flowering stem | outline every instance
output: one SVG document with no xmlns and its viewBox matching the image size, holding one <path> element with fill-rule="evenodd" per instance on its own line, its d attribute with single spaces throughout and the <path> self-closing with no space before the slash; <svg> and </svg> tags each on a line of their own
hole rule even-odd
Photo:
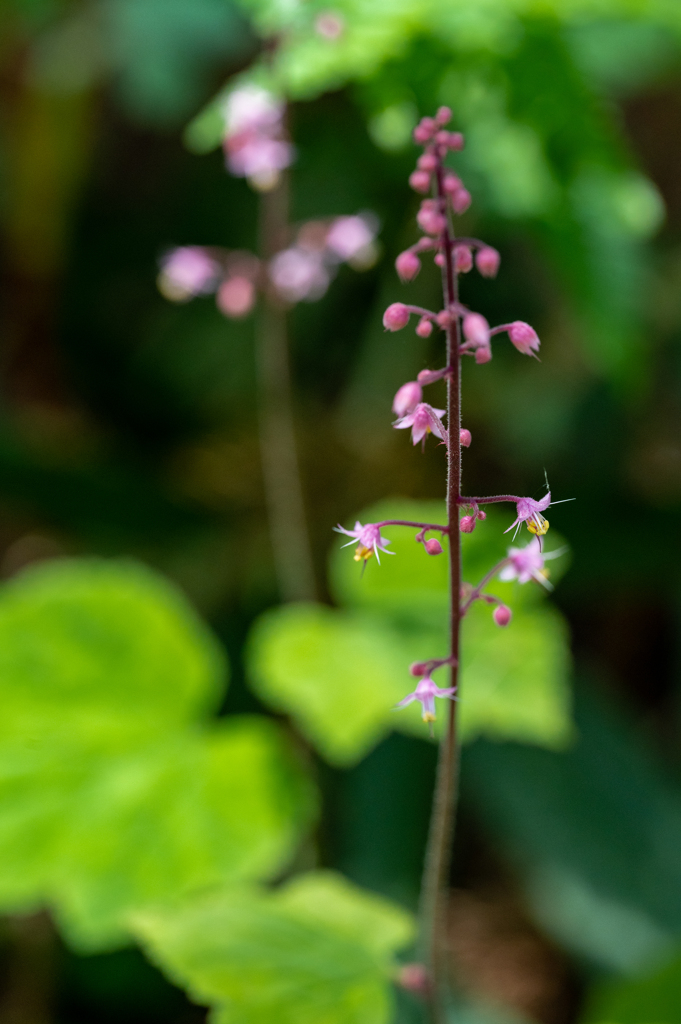
<svg viewBox="0 0 681 1024">
<path fill-rule="evenodd" d="M 491 569 L 488 572 L 471 592 L 466 600 L 461 607 L 461 617 L 462 619 L 475 600 L 481 596 L 481 591 L 485 586 L 494 576 L 498 572 L 510 562 L 509 558 L 504 558 Z"/>
<path fill-rule="evenodd" d="M 504 502 L 508 502 L 517 503 L 523 499 L 518 496 L 508 495 L 496 495 L 498 496 L 478 497 L 471 497 L 461 496 L 459 499 L 459 505 L 477 505 Z"/>
<path fill-rule="evenodd" d="M 456 700 L 449 703 L 446 732 L 440 746 L 436 780 L 421 896 L 420 918 L 422 951 L 433 978 L 434 988 L 431 1006 L 434 1019 L 439 1023 L 444 1018 L 447 982 L 447 968 L 446 903 L 458 783 L 458 747 L 456 727 Z M 459 353 L 460 333 L 458 317 L 447 328 L 447 409 L 449 432 L 455 442 L 447 446 L 447 513 L 450 543 L 450 687 L 457 687 L 458 678 L 460 626 L 461 542 L 458 520 L 461 501 L 461 448 L 458 442 L 461 426 L 460 376 L 461 364 Z M 443 235 L 444 264 L 443 269 L 444 304 L 447 309 L 458 304 L 458 281 L 452 258 L 453 233 L 446 226 Z M 437 194 L 442 212 L 446 209 L 443 168 L 440 160 L 437 169 Z"/>
<path fill-rule="evenodd" d="M 267 295 L 262 303 L 257 328 L 257 348 L 259 384 L 259 430 L 264 483 L 272 548 L 280 594 L 284 601 L 312 599 L 316 596 L 313 563 L 305 517 L 303 493 L 296 450 L 285 311 L 275 297 Z M 284 171 L 276 188 L 262 194 L 260 202 L 260 247 L 263 259 L 269 259 L 285 245 L 288 228 L 288 180 Z"/>
</svg>

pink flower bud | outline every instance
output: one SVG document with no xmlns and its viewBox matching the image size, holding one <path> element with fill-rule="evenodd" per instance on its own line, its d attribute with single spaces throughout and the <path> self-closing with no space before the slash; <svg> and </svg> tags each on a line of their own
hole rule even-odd
<svg viewBox="0 0 681 1024">
<path fill-rule="evenodd" d="M 420 337 L 426 338 L 431 335 L 433 328 L 432 322 L 426 317 L 422 317 L 419 322 L 416 328 L 416 334 Z"/>
<path fill-rule="evenodd" d="M 435 142 L 441 145 L 448 146 L 450 133 L 445 130 L 439 130 L 435 135 Z"/>
<path fill-rule="evenodd" d="M 452 196 L 452 206 L 456 214 L 462 214 L 471 206 L 472 197 L 466 188 L 459 188 Z"/>
<path fill-rule="evenodd" d="M 417 376 L 418 382 L 424 385 L 428 385 L 444 378 L 447 374 L 446 369 L 434 371 L 426 370 L 421 370 Z"/>
<path fill-rule="evenodd" d="M 492 355 L 491 346 L 487 345 L 478 347 L 475 352 L 475 362 L 480 365 L 487 363 L 492 360 Z"/>
<path fill-rule="evenodd" d="M 383 325 L 385 329 L 392 331 L 396 331 L 405 327 L 408 323 L 410 314 L 407 306 L 399 302 L 390 305 L 386 310 L 383 317 Z"/>
<path fill-rule="evenodd" d="M 233 276 L 224 281 L 218 290 L 216 298 L 217 306 L 224 315 L 230 318 L 240 318 L 245 316 L 252 310 L 255 300 L 255 287 L 251 280 L 243 276 Z"/>
<path fill-rule="evenodd" d="M 498 271 L 500 262 L 500 255 L 497 250 L 489 246 L 486 246 L 478 250 L 475 260 L 476 266 L 480 274 L 485 277 L 491 278 L 495 277 Z"/>
<path fill-rule="evenodd" d="M 496 624 L 501 627 L 505 627 L 510 623 L 512 616 L 511 610 L 506 605 L 499 605 L 494 609 L 493 618 Z"/>
<path fill-rule="evenodd" d="M 461 179 L 453 174 L 449 173 L 445 175 L 443 182 L 443 188 L 446 193 L 452 195 L 461 189 L 463 186 Z"/>
<path fill-rule="evenodd" d="M 488 322 L 481 314 L 475 313 L 468 313 L 463 320 L 463 333 L 466 340 L 476 346 L 489 346 L 490 340 L 490 331 Z"/>
<path fill-rule="evenodd" d="M 432 131 L 420 124 L 413 129 L 413 139 L 418 144 L 424 144 L 428 142 L 432 135 Z"/>
<path fill-rule="evenodd" d="M 399 388 L 394 398 L 392 406 L 392 410 L 398 417 L 402 417 L 413 411 L 416 406 L 422 401 L 422 389 L 419 383 L 413 381 L 406 383 Z"/>
<path fill-rule="evenodd" d="M 433 207 L 432 203 L 426 202 L 422 203 L 416 218 L 419 226 L 425 233 L 432 235 L 437 235 L 441 233 L 446 226 L 446 218 Z M 424 172 L 414 172 L 417 173 L 426 173 Z"/>
<path fill-rule="evenodd" d="M 445 264 L 445 258 L 443 253 L 437 253 L 434 257 L 434 264 L 439 267 L 443 267 Z"/>
<path fill-rule="evenodd" d="M 425 675 L 429 665 L 425 662 L 417 662 L 411 664 L 409 668 L 410 674 L 415 677 L 420 677 Z"/>
<path fill-rule="evenodd" d="M 476 514 L 476 518 L 481 521 L 485 520 L 487 518 L 487 514 L 483 510 L 479 510 Z"/>
<path fill-rule="evenodd" d="M 409 184 L 411 188 L 420 193 L 424 194 L 429 191 L 431 178 L 430 173 L 424 170 L 415 170 L 409 177 Z"/>
<path fill-rule="evenodd" d="M 395 262 L 396 269 L 400 279 L 404 282 L 412 280 L 418 273 L 421 268 L 421 263 L 417 255 L 411 250 L 407 250 L 399 254 Z"/>
<path fill-rule="evenodd" d="M 465 245 L 457 245 L 454 249 L 454 263 L 456 272 L 467 273 L 473 268 L 473 259 L 471 249 Z"/>
<path fill-rule="evenodd" d="M 443 329 L 445 329 L 451 324 L 452 320 L 451 314 L 446 310 L 442 310 L 437 314 L 436 319 L 437 324 Z"/>
<path fill-rule="evenodd" d="M 431 173 L 436 170 L 438 163 L 436 156 L 432 153 L 425 153 L 419 157 L 417 161 L 417 169 Z"/>
<path fill-rule="evenodd" d="M 464 428 L 460 429 L 460 444 L 465 447 L 470 447 L 472 440 L 472 436 L 470 431 Z"/>
<path fill-rule="evenodd" d="M 475 525 L 475 517 L 471 515 L 467 515 L 462 517 L 459 522 L 459 528 L 462 533 L 470 533 L 474 531 Z"/>
<path fill-rule="evenodd" d="M 435 119 L 438 125 L 445 125 L 451 120 L 452 116 L 452 112 L 450 108 L 446 106 L 441 106 L 437 111 Z"/>
<path fill-rule="evenodd" d="M 429 132 L 431 136 L 437 130 L 437 125 L 435 119 L 427 116 L 422 118 L 420 122 L 420 126 L 425 130 Z"/>
<path fill-rule="evenodd" d="M 443 548 L 439 540 L 435 538 L 432 538 L 424 542 L 425 551 L 430 555 L 438 555 L 443 553 Z"/>
<path fill-rule="evenodd" d="M 520 321 L 515 321 L 509 325 L 508 330 L 509 336 L 516 349 L 523 354 L 531 355 L 539 350 L 540 344 L 539 338 L 533 328 L 527 323 Z"/>
<path fill-rule="evenodd" d="M 463 134 L 459 132 L 453 132 L 449 134 L 448 146 L 452 150 L 456 150 L 458 151 L 463 150 L 465 142 Z"/>
</svg>

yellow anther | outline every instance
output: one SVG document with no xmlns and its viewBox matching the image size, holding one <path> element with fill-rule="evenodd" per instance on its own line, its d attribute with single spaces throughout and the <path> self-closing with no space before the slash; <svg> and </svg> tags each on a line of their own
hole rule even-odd
<svg viewBox="0 0 681 1024">
<path fill-rule="evenodd" d="M 548 532 L 549 526 L 549 520 L 542 518 L 541 523 L 537 524 L 534 519 L 527 520 L 527 530 L 534 535 L 543 536 Z"/>
<path fill-rule="evenodd" d="M 431 723 L 435 721 L 436 717 L 434 713 L 424 711 L 422 718 L 425 723 Z"/>
<path fill-rule="evenodd" d="M 355 562 L 366 561 L 374 554 L 373 549 L 362 545 L 359 545 L 355 551 L 354 558 Z"/>
</svg>

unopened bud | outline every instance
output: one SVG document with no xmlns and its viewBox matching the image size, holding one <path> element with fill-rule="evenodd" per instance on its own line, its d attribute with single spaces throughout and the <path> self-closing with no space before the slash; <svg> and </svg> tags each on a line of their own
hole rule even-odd
<svg viewBox="0 0 681 1024">
<path fill-rule="evenodd" d="M 473 199 L 467 189 L 463 188 L 459 188 L 452 196 L 451 200 L 453 209 L 456 214 L 463 214 L 470 206 Z"/>
<path fill-rule="evenodd" d="M 454 249 L 454 263 L 456 272 L 467 273 L 473 268 L 473 259 L 471 249 L 465 245 L 457 245 Z"/>
<path fill-rule="evenodd" d="M 443 253 L 437 253 L 434 258 L 434 263 L 439 267 L 443 267 L 446 261 Z"/>
<path fill-rule="evenodd" d="M 501 627 L 507 626 L 510 622 L 512 618 L 512 614 L 511 609 L 504 605 L 499 605 L 494 609 L 493 618 L 496 624 Z"/>
<path fill-rule="evenodd" d="M 417 170 L 413 171 L 409 177 L 409 184 L 412 189 L 420 193 L 424 194 L 429 191 L 431 178 L 430 173 L 424 170 Z"/>
<path fill-rule="evenodd" d="M 441 233 L 446 227 L 446 218 L 440 213 L 429 203 L 422 203 L 416 219 L 419 226 L 426 234 L 437 235 Z M 426 173 L 424 172 L 414 172 L 417 173 Z"/>
<path fill-rule="evenodd" d="M 419 322 L 416 328 L 416 334 L 420 337 L 425 338 L 431 335 L 433 328 L 432 322 L 426 317 L 422 317 Z"/>
<path fill-rule="evenodd" d="M 459 132 L 450 132 L 448 143 L 450 149 L 459 151 L 464 149 L 465 142 L 463 134 Z"/>
<path fill-rule="evenodd" d="M 477 346 L 489 346 L 490 332 L 489 325 L 485 317 L 477 313 L 469 313 L 464 317 L 462 327 L 464 336 L 466 340 Z"/>
<path fill-rule="evenodd" d="M 440 130 L 435 135 L 434 141 L 440 145 L 448 146 L 449 142 L 449 137 L 450 133 L 445 130 Z"/>
<path fill-rule="evenodd" d="M 475 516 L 468 515 L 462 517 L 459 522 L 459 528 L 462 533 L 472 533 L 475 527 Z"/>
<path fill-rule="evenodd" d="M 475 352 L 475 362 L 480 365 L 487 363 L 492 360 L 492 351 L 490 345 L 478 347 Z"/>
<path fill-rule="evenodd" d="M 460 444 L 465 447 L 470 447 L 472 440 L 472 436 L 470 431 L 464 428 L 460 429 Z"/>
<path fill-rule="evenodd" d="M 392 331 L 396 331 L 405 327 L 408 323 L 410 314 L 407 306 L 402 303 L 397 302 L 390 305 L 386 310 L 383 316 L 383 325 L 385 329 Z"/>
<path fill-rule="evenodd" d="M 412 280 L 418 273 L 421 268 L 421 263 L 417 255 L 411 250 L 407 250 L 399 254 L 395 262 L 396 269 L 400 279 L 404 282 Z"/>
<path fill-rule="evenodd" d="M 420 384 L 414 381 L 406 383 L 399 388 L 394 398 L 392 406 L 392 410 L 398 417 L 402 417 L 413 411 L 413 410 L 422 400 L 422 389 Z"/>
<path fill-rule="evenodd" d="M 430 555 L 438 555 L 443 553 L 443 548 L 439 540 L 435 538 L 432 538 L 424 542 L 425 551 Z"/>
<path fill-rule="evenodd" d="M 217 292 L 216 301 L 218 308 L 226 317 L 238 319 L 245 316 L 252 310 L 255 300 L 255 286 L 251 280 L 243 276 L 233 276 L 224 281 Z"/>
<path fill-rule="evenodd" d="M 487 513 L 482 510 L 478 510 L 476 514 L 476 518 L 481 521 L 485 520 L 487 517 Z"/>
<path fill-rule="evenodd" d="M 445 175 L 443 183 L 443 188 L 446 193 L 452 195 L 461 189 L 463 186 L 461 179 L 455 175 L 450 173 Z"/>
<path fill-rule="evenodd" d="M 448 310 L 441 310 L 436 316 L 436 321 L 441 328 L 445 329 L 451 324 L 452 320 L 452 316 Z"/>
<path fill-rule="evenodd" d="M 420 124 L 413 129 L 413 139 L 418 144 L 424 144 L 428 142 L 432 136 L 432 131 Z"/>
<path fill-rule="evenodd" d="M 442 106 L 438 108 L 435 118 L 438 125 L 445 125 L 452 119 L 452 110 L 447 106 Z"/>
<path fill-rule="evenodd" d="M 427 152 L 420 156 L 417 161 L 417 169 L 431 173 L 436 170 L 438 163 L 437 157 L 433 153 Z"/>
<path fill-rule="evenodd" d="M 417 376 L 418 382 L 424 385 L 430 384 L 442 379 L 447 374 L 446 370 L 431 371 L 429 370 L 421 370 Z"/>
<path fill-rule="evenodd" d="M 490 278 L 495 277 L 498 271 L 500 262 L 500 255 L 497 250 L 489 246 L 486 246 L 479 249 L 476 255 L 475 261 L 477 269 L 482 276 Z"/>
<path fill-rule="evenodd" d="M 410 674 L 414 677 L 420 677 L 425 675 L 428 669 L 428 666 L 426 662 L 415 662 L 410 665 L 409 670 Z"/>
</svg>

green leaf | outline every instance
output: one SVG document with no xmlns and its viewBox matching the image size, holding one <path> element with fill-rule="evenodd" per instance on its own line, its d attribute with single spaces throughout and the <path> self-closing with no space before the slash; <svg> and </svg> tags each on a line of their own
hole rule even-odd
<svg viewBox="0 0 681 1024">
<path fill-rule="evenodd" d="M 408 914 L 381 898 L 365 893 L 329 871 L 301 876 L 274 893 L 240 891 L 215 894 L 174 911 L 136 914 L 134 929 L 162 968 L 188 989 L 195 999 L 215 1005 L 214 1021 L 233 1024 L 341 1024 L 385 1024 L 391 1012 L 390 980 L 393 953 L 411 940 L 414 930 Z"/>
<path fill-rule="evenodd" d="M 120 750 L 122 744 L 154 739 L 216 708 L 222 696 L 227 668 L 222 650 L 184 598 L 163 578 L 132 562 L 109 562 L 94 559 L 56 561 L 21 574 L 0 591 L 0 689 L 3 711 L 0 721 L 0 739 L 7 740 L 19 737 L 36 744 L 46 736 L 71 740 L 77 736 Z"/>
<path fill-rule="evenodd" d="M 619 1024 L 681 1024 L 681 957 L 677 956 L 669 963 L 649 974 L 621 982 L 608 982 L 597 986 L 588 998 L 586 1009 L 582 1018 L 583 1024 L 599 1024 L 603 1022 L 615 1022 Z"/>
<path fill-rule="evenodd" d="M 132 563 L 74 560 L 47 564 L 18 578 L 0 591 L 0 696 L 4 710 L 0 736 L 0 902 L 3 910 L 27 909 L 49 900 L 72 942 L 88 948 L 124 942 L 127 915 L 132 908 L 165 901 L 206 886 L 266 877 L 279 871 L 292 852 L 300 827 L 313 810 L 313 796 L 274 724 L 260 719 L 234 719 L 211 726 L 207 714 L 218 702 L 225 665 L 219 647 L 178 592 L 160 577 Z"/>
<path fill-rule="evenodd" d="M 261 617 L 254 626 L 249 642 L 247 661 L 251 680 L 256 693 L 272 707 L 290 713 L 298 726 L 331 763 L 342 765 L 353 763 L 367 752 L 390 728 L 389 710 L 406 694 L 409 678 L 399 639 L 396 648 L 392 632 L 381 623 L 316 605 L 300 604 L 276 609 Z"/>
</svg>

